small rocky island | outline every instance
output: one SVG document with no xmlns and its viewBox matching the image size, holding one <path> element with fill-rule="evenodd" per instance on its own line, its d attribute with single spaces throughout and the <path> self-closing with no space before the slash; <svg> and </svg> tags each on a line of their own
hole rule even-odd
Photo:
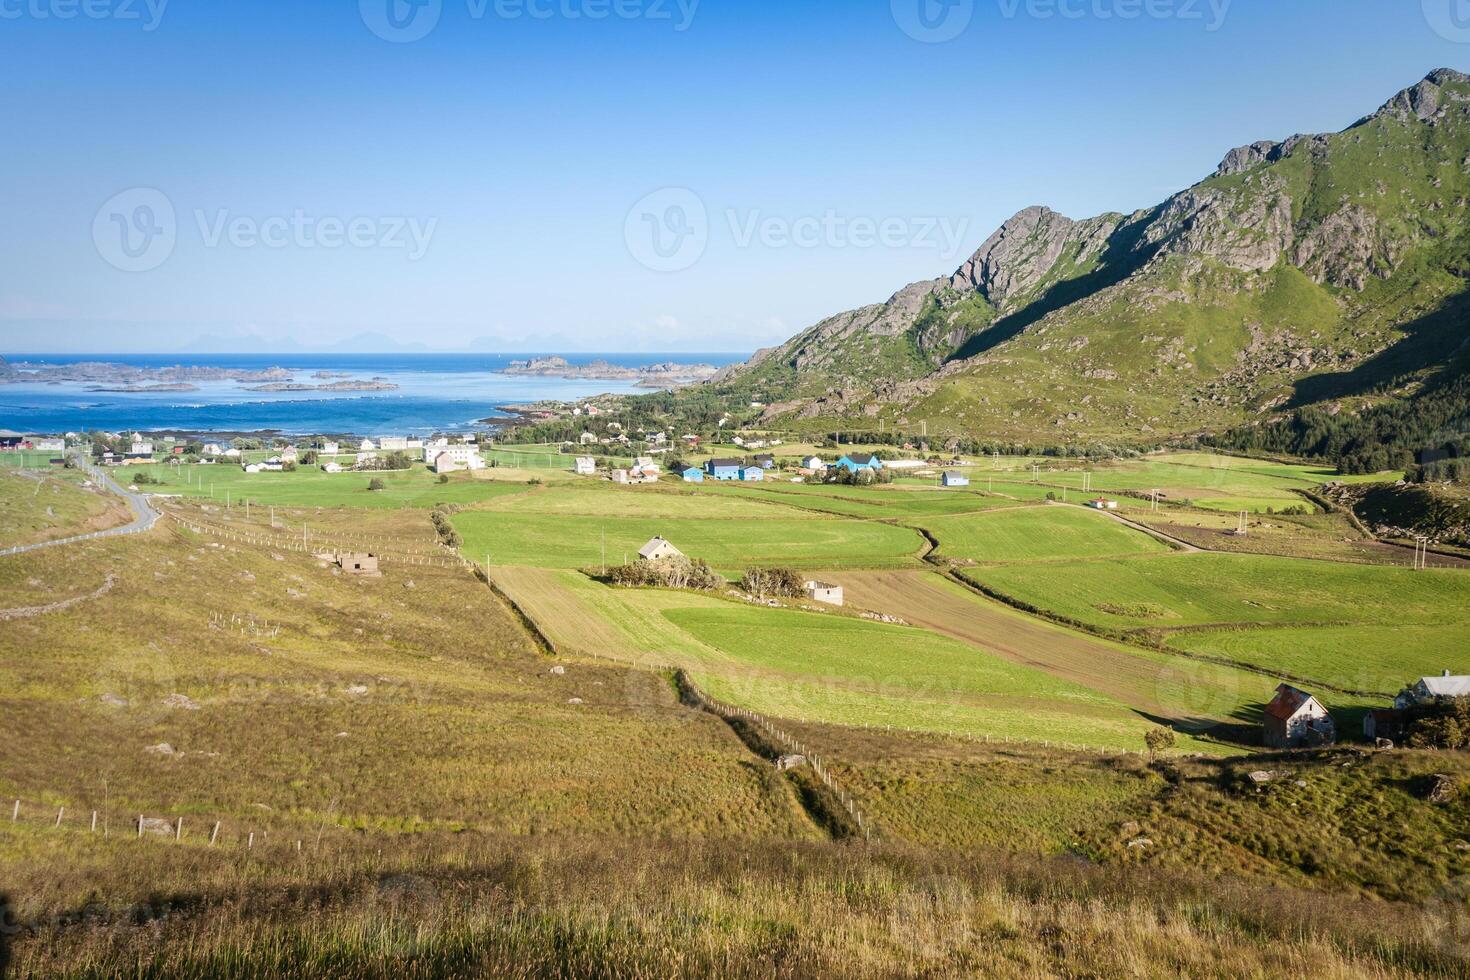
<svg viewBox="0 0 1470 980">
<path fill-rule="evenodd" d="M 253 392 L 366 392 L 395 391 L 399 389 L 398 385 L 379 378 L 368 380 L 346 380 L 323 384 L 308 384 L 292 382 L 278 382 L 248 387 L 246 390 Z"/>
<path fill-rule="evenodd" d="M 233 382 L 252 392 L 378 392 L 398 390 L 399 386 L 380 377 L 362 381 L 338 372 L 318 371 L 312 378 L 327 383 L 313 384 L 295 382 L 295 372 L 280 366 L 260 370 L 190 365 L 148 368 L 109 362 L 85 362 L 62 364 L 20 362 L 8 363 L 0 358 L 0 384 L 40 383 L 45 384 L 83 384 L 90 393 L 138 394 L 199 391 L 199 383 Z"/>
</svg>

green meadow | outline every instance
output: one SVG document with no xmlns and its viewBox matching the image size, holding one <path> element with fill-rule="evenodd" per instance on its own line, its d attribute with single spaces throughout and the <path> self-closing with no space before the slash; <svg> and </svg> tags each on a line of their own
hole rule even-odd
<svg viewBox="0 0 1470 980">
<path fill-rule="evenodd" d="M 924 543 L 917 531 L 881 523 L 818 519 L 776 511 L 772 516 L 723 519 L 704 517 L 654 518 L 572 514 L 508 513 L 475 510 L 461 513 L 452 519 L 463 540 L 463 553 L 481 561 L 488 555 L 490 563 L 553 568 L 587 568 L 621 564 L 635 559 L 639 549 L 655 536 L 664 536 L 689 556 L 704 559 L 716 569 L 732 573 L 756 565 L 785 565 L 801 568 L 846 567 L 897 567 L 915 564 Z"/>
<path fill-rule="evenodd" d="M 1413 572 L 1407 569 L 1251 555 L 1175 554 L 1156 558 L 1135 557 L 1103 562 L 1073 562 L 1036 567 L 1016 566 L 966 570 L 964 574 L 987 587 L 1051 612 L 1106 629 L 1242 624 L 1288 626 L 1408 623 L 1434 625 L 1464 621 L 1470 614 L 1470 576 L 1454 571 Z"/>
<path fill-rule="evenodd" d="M 1170 547 L 1101 513 L 1074 507 L 1040 506 L 1008 509 L 978 515 L 924 519 L 921 523 L 940 543 L 939 556 L 986 563 L 1032 562 L 1166 553 Z"/>
<path fill-rule="evenodd" d="M 291 472 L 249 474 L 236 464 L 219 464 L 198 466 L 159 464 L 121 469 L 113 475 L 123 486 L 138 473 L 146 473 L 160 482 L 147 490 L 221 502 L 249 500 L 259 504 L 293 507 L 430 508 L 440 503 L 468 504 L 527 491 L 525 480 L 478 478 L 463 473 L 451 475 L 446 484 L 421 464 L 404 471 L 326 473 L 316 466 L 302 466 Z M 377 491 L 368 489 L 373 480 L 380 480 L 385 488 Z M 482 472 L 481 477 L 497 475 L 492 471 Z"/>
</svg>

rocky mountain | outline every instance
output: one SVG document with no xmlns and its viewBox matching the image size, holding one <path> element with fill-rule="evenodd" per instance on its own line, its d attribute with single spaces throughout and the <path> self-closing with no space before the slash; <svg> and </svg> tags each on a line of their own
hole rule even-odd
<svg viewBox="0 0 1470 980">
<path fill-rule="evenodd" d="M 1299 136 L 1232 149 L 1211 176 L 1150 209 L 1076 221 L 1043 207 L 1029 207 L 1008 220 L 952 275 L 906 286 L 885 302 L 832 316 L 713 382 L 770 403 L 763 420 L 927 425 L 930 431 L 1054 442 L 1196 431 L 1234 424 L 1299 405 L 1368 398 L 1418 383 L 1462 352 L 1468 335 L 1461 303 L 1470 273 L 1470 76 L 1441 68 L 1341 133 Z"/>
</svg>

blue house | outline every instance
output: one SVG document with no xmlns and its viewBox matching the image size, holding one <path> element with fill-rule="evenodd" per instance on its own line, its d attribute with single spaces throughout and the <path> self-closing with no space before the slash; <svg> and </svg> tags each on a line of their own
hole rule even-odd
<svg viewBox="0 0 1470 980">
<path fill-rule="evenodd" d="M 760 482 L 764 480 L 765 471 L 760 466 L 750 466 L 742 469 L 741 474 L 741 480 L 748 482 Z"/>
<path fill-rule="evenodd" d="M 764 470 L 770 470 L 775 468 L 776 462 L 774 456 L 766 454 L 754 456 L 753 462 Z"/>
<path fill-rule="evenodd" d="M 944 487 L 966 487 L 970 485 L 970 481 L 967 477 L 956 471 L 950 470 L 944 472 L 942 480 Z"/>
<path fill-rule="evenodd" d="M 692 467 L 683 471 L 682 476 L 684 482 L 691 483 L 700 483 L 704 482 L 705 474 L 703 470 L 697 467 Z"/>
<path fill-rule="evenodd" d="M 726 459 L 712 459 L 705 464 L 705 471 L 708 476 L 716 480 L 727 481 L 742 481 L 742 464 L 740 460 Z"/>
<path fill-rule="evenodd" d="M 845 469 L 851 473 L 857 473 L 864 470 L 871 470 L 875 471 L 883 469 L 882 462 L 875 455 L 867 454 L 848 454 L 839 459 L 834 466 L 839 469 Z"/>
</svg>

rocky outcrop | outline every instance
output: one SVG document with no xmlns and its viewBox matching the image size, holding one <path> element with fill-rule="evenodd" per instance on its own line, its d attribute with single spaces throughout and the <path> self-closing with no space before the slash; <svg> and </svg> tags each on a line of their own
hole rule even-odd
<svg viewBox="0 0 1470 980">
<path fill-rule="evenodd" d="M 1095 260 L 1107 246 L 1110 238 L 1124 220 L 1122 214 L 1111 214 L 1081 222 L 1075 221 L 1045 207 L 1035 206 L 1023 210 L 1004 223 L 947 282 L 955 290 L 979 292 L 1002 313 L 1007 311 L 1008 301 L 1031 292 L 1054 273 L 1059 261 L 1066 255 L 1079 265 Z"/>
</svg>

